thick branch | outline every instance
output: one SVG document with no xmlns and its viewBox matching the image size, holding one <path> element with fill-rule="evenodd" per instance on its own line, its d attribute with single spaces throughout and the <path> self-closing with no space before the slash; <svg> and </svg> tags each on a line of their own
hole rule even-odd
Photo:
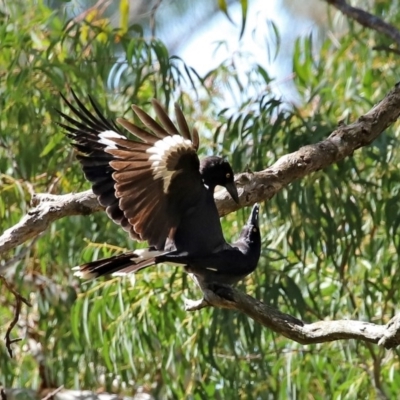
<svg viewBox="0 0 400 400">
<path fill-rule="evenodd" d="M 302 147 L 297 151 L 286 155 L 282 157 L 270 167 L 260 172 L 239 174 L 235 178 L 240 198 L 240 206 L 235 205 L 225 190 L 217 193 L 215 197 L 220 215 L 225 215 L 242 207 L 257 202 L 268 200 L 283 188 L 296 180 L 336 163 L 353 154 L 355 150 L 368 145 L 398 119 L 400 115 L 400 82 L 377 105 L 351 125 L 341 125 L 326 139 L 318 143 Z"/>
<path fill-rule="evenodd" d="M 400 31 L 393 26 L 387 23 L 374 15 L 367 12 L 359 8 L 353 7 L 348 4 L 343 0 L 326 0 L 328 4 L 332 5 L 339 10 L 345 15 L 350 18 L 356 21 L 363 26 L 370 28 L 386 36 L 391 39 L 400 47 Z"/>
<path fill-rule="evenodd" d="M 387 96 L 366 114 L 360 117 L 355 123 L 348 125 L 341 125 L 326 139 L 318 143 L 306 146 L 293 153 L 281 157 L 277 162 L 267 169 L 259 172 L 238 174 L 235 179 L 237 184 L 240 198 L 240 206 L 236 205 L 225 190 L 216 193 L 215 198 L 220 215 L 225 215 L 242 207 L 270 199 L 283 188 L 292 182 L 307 175 L 336 163 L 353 154 L 355 150 L 369 144 L 398 119 L 400 112 L 400 86 L 398 83 Z M 53 222 L 64 217 L 74 215 L 86 215 L 101 209 L 95 197 L 90 190 L 85 192 L 58 196 L 47 194 L 36 194 L 32 200 L 35 207 L 16 225 L 7 230 L 0 238 L 0 255 L 35 237 L 44 231 Z"/>
<path fill-rule="evenodd" d="M 353 320 L 321 321 L 308 324 L 290 315 L 285 314 L 274 308 L 234 288 L 227 286 L 218 285 L 213 287 L 201 287 L 204 297 L 203 299 L 198 301 L 186 300 L 186 311 L 194 311 L 209 306 L 220 308 L 225 308 L 239 311 L 251 318 L 260 324 L 292 340 L 302 344 L 310 344 L 327 342 L 344 339 L 355 339 L 378 344 L 383 346 L 388 349 L 396 347 L 400 344 L 400 315 L 396 316 L 386 325 L 377 325 L 372 323 Z"/>
</svg>

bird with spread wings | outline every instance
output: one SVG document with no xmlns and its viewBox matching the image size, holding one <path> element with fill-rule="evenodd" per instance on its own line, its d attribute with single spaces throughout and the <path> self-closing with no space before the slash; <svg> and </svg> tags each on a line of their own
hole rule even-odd
<svg viewBox="0 0 400 400">
<path fill-rule="evenodd" d="M 91 278 L 118 272 L 129 273 L 162 262 L 167 262 L 184 265 L 188 271 L 204 280 L 234 283 L 254 270 L 259 259 L 261 244 L 258 222 L 258 205 L 254 207 L 249 219 L 243 229 L 238 241 L 230 245 L 225 241 L 213 195 L 216 185 L 224 186 L 235 201 L 239 202 L 238 195 L 231 166 L 225 159 L 215 156 L 207 157 L 200 161 L 198 157 L 199 137 L 196 129 L 190 130 L 186 120 L 179 106 L 175 105 L 177 126 L 172 122 L 167 113 L 158 101 L 153 100 L 152 105 L 157 116 L 158 122 L 137 106 L 131 106 L 134 112 L 143 124 L 144 128 L 121 118 L 116 119 L 119 124 L 134 136 L 134 140 L 128 139 L 114 122 L 106 119 L 93 99 L 89 98 L 94 112 L 90 111 L 72 91 L 76 106 L 63 97 L 74 116 L 59 112 L 67 123 L 58 123 L 65 129 L 75 148 L 85 176 L 92 184 L 93 191 L 111 219 L 128 232 L 133 239 L 148 242 L 150 249 L 129 252 L 102 260 L 94 261 L 80 266 L 78 273 L 81 277 Z"/>
</svg>

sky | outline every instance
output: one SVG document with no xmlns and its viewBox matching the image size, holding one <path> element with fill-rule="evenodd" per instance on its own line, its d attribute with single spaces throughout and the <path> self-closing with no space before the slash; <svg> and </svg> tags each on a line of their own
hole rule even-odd
<svg viewBox="0 0 400 400">
<path fill-rule="evenodd" d="M 213 68 L 226 58 L 239 47 L 244 47 L 252 53 L 264 54 L 265 50 L 265 36 L 268 36 L 268 32 L 266 32 L 265 21 L 269 19 L 275 21 L 280 21 L 281 15 L 279 1 L 273 1 L 254 0 L 249 9 L 245 33 L 238 47 L 238 41 L 241 25 L 241 11 L 239 5 L 230 7 L 229 12 L 231 18 L 235 24 L 232 24 L 224 14 L 220 13 L 206 26 L 197 31 L 197 35 L 181 50 L 181 55 L 189 65 L 192 65 L 201 75 Z M 225 40 L 229 45 L 229 50 L 223 51 L 220 48 L 218 52 L 211 51 L 219 40 Z M 266 66 L 269 64 L 267 58 L 260 55 L 260 62 Z"/>
<path fill-rule="evenodd" d="M 229 10 L 230 15 L 235 24 L 231 23 L 224 14 L 220 13 L 206 26 L 202 29 L 188 42 L 184 48 L 180 49 L 179 54 L 188 65 L 192 67 L 202 76 L 228 58 L 236 51 L 241 49 L 251 54 L 253 59 L 267 70 L 275 80 L 271 87 L 273 91 L 287 101 L 296 103 L 298 99 L 292 81 L 292 64 L 291 57 L 295 39 L 302 35 L 307 35 L 317 27 L 313 22 L 303 17 L 297 17 L 289 14 L 282 8 L 280 0 L 253 0 L 249 7 L 245 33 L 242 39 L 238 44 L 241 25 L 241 10 L 239 6 L 232 6 Z M 277 26 L 280 36 L 279 54 L 275 58 L 276 38 L 268 21 L 272 21 Z M 222 40 L 226 41 L 228 46 L 219 48 L 216 52 L 217 42 Z"/>
<path fill-rule="evenodd" d="M 298 0 L 249 0 L 246 28 L 243 36 L 239 42 L 242 12 L 239 4 L 232 5 L 229 9 L 230 21 L 224 13 L 218 11 L 208 24 L 199 23 L 193 16 L 197 8 L 192 9 L 192 21 L 190 21 L 190 13 L 186 13 L 181 21 L 170 9 L 176 0 L 165 0 L 157 12 L 164 17 L 164 29 L 158 30 L 158 36 L 174 53 L 182 58 L 188 66 L 193 68 L 199 75 L 203 76 L 226 60 L 231 59 L 237 52 L 246 53 L 246 58 L 235 57 L 235 67 L 238 72 L 239 77 L 244 77 L 251 65 L 256 63 L 262 66 L 274 80 L 268 87 L 276 97 L 281 98 L 285 103 L 300 105 L 300 100 L 293 82 L 292 65 L 292 57 L 295 40 L 300 36 L 307 36 L 317 29 L 317 24 L 306 16 L 308 12 L 326 15 L 317 5 L 322 4 L 320 0 L 308 0 L 299 7 Z M 124 70 L 120 65 L 116 65 L 116 69 L 111 72 L 108 83 L 111 87 L 115 86 Z M 188 35 L 188 40 L 180 40 L 182 34 L 187 35 L 187 26 L 191 22 L 193 26 L 193 34 Z M 239 95 L 227 95 L 227 106 L 233 106 Z M 184 44 L 177 48 L 172 44 L 176 41 Z M 276 26 L 279 37 L 278 39 L 272 25 Z M 186 25 L 185 29 L 178 29 L 182 24 Z M 254 92 L 249 95 L 254 96 L 260 95 Z M 222 42 L 226 43 L 222 46 L 218 46 Z M 293 12 L 288 11 L 289 6 Z"/>
</svg>

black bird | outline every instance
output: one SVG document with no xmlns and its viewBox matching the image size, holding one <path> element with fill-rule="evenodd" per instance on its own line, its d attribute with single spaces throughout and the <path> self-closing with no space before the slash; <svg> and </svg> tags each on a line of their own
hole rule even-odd
<svg viewBox="0 0 400 400">
<path fill-rule="evenodd" d="M 260 256 L 261 246 L 261 241 L 258 218 L 259 214 L 259 205 L 255 204 L 246 224 L 243 228 L 237 241 L 230 245 L 226 243 L 222 250 L 215 252 L 192 255 L 185 251 L 172 251 L 160 252 L 149 250 L 138 250 L 121 254 L 113 257 L 88 263 L 80 266 L 77 275 L 89 279 L 111 274 L 124 274 L 136 272 L 147 267 L 161 263 L 166 263 L 185 266 L 186 271 L 193 274 L 204 283 L 213 283 L 234 284 L 255 270 Z"/>
<path fill-rule="evenodd" d="M 77 107 L 73 105 L 63 96 L 64 100 L 78 119 L 73 118 L 61 112 L 60 113 L 70 125 L 59 123 L 66 129 L 74 147 L 78 150 L 78 158 L 86 177 L 92 184 L 93 191 L 111 219 L 122 226 L 135 240 L 147 240 L 152 249 L 145 254 L 141 251 L 134 256 L 129 252 L 134 271 L 148 265 L 150 258 L 153 263 L 163 262 L 153 257 L 165 257 L 168 252 L 170 256 L 181 257 L 200 258 L 221 255 L 232 247 L 225 242 L 213 196 L 214 189 L 218 185 L 225 186 L 234 200 L 239 202 L 232 169 L 227 161 L 219 157 L 207 157 L 200 162 L 197 153 L 199 141 L 196 129 L 191 132 L 180 108 L 175 104 L 175 110 L 178 127 L 173 124 L 163 107 L 154 99 L 152 104 L 161 125 L 137 106 L 131 106 L 148 131 L 121 118 L 116 120 L 139 140 L 128 140 L 120 131 L 116 124 L 104 117 L 94 101 L 90 98 L 94 113 L 90 112 L 72 91 Z M 81 266 L 82 275 L 95 276 L 118 271 L 122 269 L 127 273 L 126 254 L 101 261 L 97 261 Z M 106 263 L 108 272 L 102 267 L 102 274 L 95 274 L 90 270 Z M 197 275 L 201 276 L 201 268 L 195 267 Z M 235 275 L 235 266 L 231 265 L 232 275 Z M 205 268 L 203 272 L 208 275 L 211 270 Z"/>
</svg>

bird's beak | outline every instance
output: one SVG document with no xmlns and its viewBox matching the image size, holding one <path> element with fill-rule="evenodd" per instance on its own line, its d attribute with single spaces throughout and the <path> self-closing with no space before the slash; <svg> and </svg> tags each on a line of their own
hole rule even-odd
<svg viewBox="0 0 400 400">
<path fill-rule="evenodd" d="M 255 203 L 252 209 L 249 219 L 249 224 L 250 224 L 256 227 L 259 227 L 259 204 L 257 203 Z"/>
<path fill-rule="evenodd" d="M 229 182 L 231 183 L 227 183 L 225 186 L 226 189 L 231 196 L 234 201 L 238 204 L 239 204 L 239 198 L 236 186 L 234 182 Z"/>
</svg>

